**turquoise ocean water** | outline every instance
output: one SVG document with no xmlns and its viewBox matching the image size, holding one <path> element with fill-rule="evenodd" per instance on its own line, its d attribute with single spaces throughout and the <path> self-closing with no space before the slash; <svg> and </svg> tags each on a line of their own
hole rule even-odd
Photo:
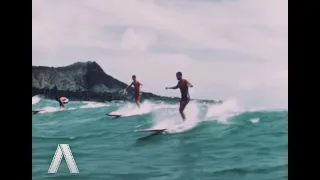
<svg viewBox="0 0 320 180">
<path fill-rule="evenodd" d="M 33 109 L 45 109 L 43 113 L 32 115 L 32 168 L 34 180 L 50 179 L 63 180 L 209 180 L 281 180 L 288 179 L 288 157 L 287 153 L 288 147 L 288 112 L 283 110 L 249 109 L 240 106 L 233 100 L 228 100 L 219 105 L 190 102 L 186 109 L 187 121 L 182 123 L 178 110 L 178 104 L 169 104 L 165 102 L 155 102 L 145 101 L 140 110 L 135 109 L 134 103 L 122 102 L 107 103 L 85 102 L 70 102 L 65 110 L 59 110 L 57 102 L 34 97 L 32 97 Z M 56 174 L 47 174 L 58 144 L 69 144 L 80 174 L 70 174 L 64 158 Z M 168 128 L 167 132 L 152 136 L 147 132 L 135 132 L 135 130 L 147 128 Z M 107 112 L 119 111 L 126 117 L 115 118 L 106 116 Z"/>
</svg>

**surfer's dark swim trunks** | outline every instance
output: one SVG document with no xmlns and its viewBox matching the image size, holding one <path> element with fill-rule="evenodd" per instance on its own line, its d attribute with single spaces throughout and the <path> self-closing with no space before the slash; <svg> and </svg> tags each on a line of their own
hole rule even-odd
<svg viewBox="0 0 320 180">
<path fill-rule="evenodd" d="M 190 98 L 189 94 L 185 94 L 187 95 L 183 95 L 181 98 L 180 102 L 183 102 L 188 104 L 190 100 Z"/>
<path fill-rule="evenodd" d="M 142 94 L 141 90 L 140 92 L 138 92 L 136 91 L 134 95 L 135 98 L 140 98 Z"/>
</svg>

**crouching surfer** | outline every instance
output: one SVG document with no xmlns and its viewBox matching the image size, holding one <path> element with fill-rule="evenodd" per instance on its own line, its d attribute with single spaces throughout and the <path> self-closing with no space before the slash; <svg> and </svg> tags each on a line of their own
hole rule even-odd
<svg viewBox="0 0 320 180">
<path fill-rule="evenodd" d="M 61 109 L 61 107 L 64 108 L 65 108 L 65 104 L 67 104 L 69 100 L 67 99 L 69 98 L 64 97 L 60 97 L 56 96 L 55 98 L 56 102 L 57 100 Z"/>
</svg>

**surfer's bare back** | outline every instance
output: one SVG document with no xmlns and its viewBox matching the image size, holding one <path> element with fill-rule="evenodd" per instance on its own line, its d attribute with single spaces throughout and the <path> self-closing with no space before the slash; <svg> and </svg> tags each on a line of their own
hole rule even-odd
<svg viewBox="0 0 320 180">
<path fill-rule="evenodd" d="M 183 112 L 185 108 L 189 102 L 190 101 L 190 97 L 188 89 L 189 87 L 193 87 L 193 85 L 187 80 L 182 78 L 182 74 L 181 72 L 177 72 L 176 75 L 177 81 L 178 79 L 178 84 L 176 86 L 172 87 L 166 87 L 166 89 L 175 89 L 179 88 L 181 93 L 181 97 L 179 111 L 183 120 L 183 122 L 186 118 L 184 112 Z"/>
</svg>

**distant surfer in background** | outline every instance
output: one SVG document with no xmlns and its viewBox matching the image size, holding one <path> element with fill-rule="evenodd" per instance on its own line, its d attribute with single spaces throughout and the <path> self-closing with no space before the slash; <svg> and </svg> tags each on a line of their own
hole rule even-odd
<svg viewBox="0 0 320 180">
<path fill-rule="evenodd" d="M 178 84 L 176 86 L 172 87 L 166 87 L 166 89 L 175 89 L 179 88 L 181 92 L 181 97 L 179 111 L 183 120 L 184 122 L 186 118 L 184 112 L 183 112 L 185 108 L 189 102 L 190 101 L 190 97 L 188 89 L 189 87 L 193 87 L 193 85 L 187 80 L 182 78 L 182 74 L 181 72 L 177 72 L 176 75 L 177 81 L 178 79 Z"/>
<path fill-rule="evenodd" d="M 68 99 L 65 97 L 60 97 L 56 96 L 55 98 L 56 102 L 57 100 L 60 106 L 60 108 L 63 107 L 64 108 L 65 107 L 64 104 L 68 103 Z"/>
<path fill-rule="evenodd" d="M 132 77 L 133 82 L 127 87 L 124 90 L 124 91 L 128 91 L 126 90 L 133 85 L 135 89 L 135 91 L 134 95 L 135 101 L 139 109 L 140 107 L 140 100 L 142 93 L 140 87 L 141 86 L 143 85 L 137 80 L 136 81 L 136 77 L 134 74 Z"/>
</svg>

